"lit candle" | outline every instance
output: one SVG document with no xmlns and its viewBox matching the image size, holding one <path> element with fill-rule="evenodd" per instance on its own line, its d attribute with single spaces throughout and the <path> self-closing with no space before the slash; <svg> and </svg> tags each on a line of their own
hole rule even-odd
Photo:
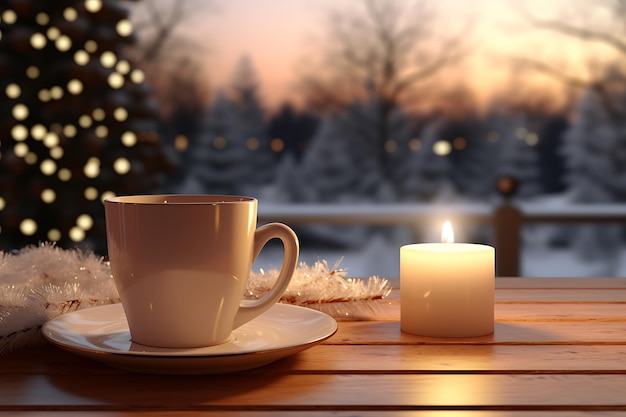
<svg viewBox="0 0 626 417">
<path fill-rule="evenodd" d="M 478 244 L 454 243 L 451 224 L 446 221 L 442 231 L 442 243 L 411 244 L 401 247 L 400 266 L 401 331 L 424 336 L 441 337 L 467 337 L 478 336 L 494 333 L 494 286 L 495 252 L 494 247 Z"/>
</svg>

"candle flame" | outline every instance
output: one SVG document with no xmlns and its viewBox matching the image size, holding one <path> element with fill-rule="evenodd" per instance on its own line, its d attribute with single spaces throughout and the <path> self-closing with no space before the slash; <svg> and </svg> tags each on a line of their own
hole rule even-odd
<svg viewBox="0 0 626 417">
<path fill-rule="evenodd" d="M 442 228 L 442 235 L 441 239 L 442 243 L 453 243 L 454 241 L 454 235 L 451 223 L 450 221 L 445 221 Z"/>
</svg>

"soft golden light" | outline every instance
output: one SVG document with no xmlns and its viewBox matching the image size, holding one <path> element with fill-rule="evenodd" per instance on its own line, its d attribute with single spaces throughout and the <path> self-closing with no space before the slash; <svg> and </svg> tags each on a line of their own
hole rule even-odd
<svg viewBox="0 0 626 417">
<path fill-rule="evenodd" d="M 40 101 L 45 102 L 47 102 L 51 100 L 51 95 L 49 90 L 45 89 L 41 89 L 38 93 L 38 97 Z"/>
<path fill-rule="evenodd" d="M 84 4 L 86 10 L 92 13 L 96 13 L 100 11 L 102 7 L 102 3 L 101 0 L 85 0 Z"/>
<path fill-rule="evenodd" d="M 260 141 L 255 137 L 251 137 L 247 139 L 246 145 L 249 150 L 257 150 L 260 146 Z"/>
<path fill-rule="evenodd" d="M 535 146 L 538 145 L 539 139 L 538 135 L 535 133 L 529 133 L 526 137 L 526 141 L 527 145 L 531 146 Z"/>
<path fill-rule="evenodd" d="M 28 107 L 24 104 L 19 103 L 21 104 L 16 104 L 12 109 L 12 114 L 15 119 L 20 121 L 26 119 L 29 115 L 29 111 Z"/>
<path fill-rule="evenodd" d="M 56 172 L 57 168 L 57 164 L 51 159 L 45 159 L 45 160 L 41 162 L 40 167 L 41 172 L 45 175 L 49 175 L 48 176 L 52 175 Z"/>
<path fill-rule="evenodd" d="M 37 140 L 42 140 L 45 136 L 47 132 L 47 129 L 41 124 L 36 124 L 31 127 L 30 133 L 33 138 Z"/>
<path fill-rule="evenodd" d="M 114 72 L 110 74 L 109 75 L 107 79 L 109 86 L 114 89 L 118 89 L 124 86 L 124 79 L 123 75 L 117 72 Z"/>
<path fill-rule="evenodd" d="M 131 165 L 128 159 L 121 157 L 114 161 L 113 167 L 116 172 L 121 175 L 125 175 L 126 174 L 130 171 L 131 167 Z"/>
<path fill-rule="evenodd" d="M 98 192 L 96 188 L 94 187 L 87 187 L 84 191 L 84 196 L 87 200 L 92 201 L 96 200 L 98 197 Z"/>
<path fill-rule="evenodd" d="M 49 148 L 52 148 L 59 145 L 60 141 L 59 137 L 56 133 L 52 132 L 48 132 L 45 136 L 43 140 L 44 145 Z"/>
<path fill-rule="evenodd" d="M 103 203 L 106 198 L 112 198 L 116 196 L 116 195 L 114 192 L 110 191 L 104 191 L 100 197 L 100 199 Z"/>
<path fill-rule="evenodd" d="M 92 53 L 96 52 L 98 48 L 98 45 L 96 41 L 92 40 L 88 40 L 87 42 L 86 40 L 84 47 L 87 52 Z"/>
<path fill-rule="evenodd" d="M 70 239 L 75 242 L 80 242 L 84 240 L 85 238 L 85 231 L 79 227 L 77 226 L 70 229 L 69 234 Z"/>
<path fill-rule="evenodd" d="M 418 138 L 414 138 L 410 140 L 408 144 L 410 150 L 414 152 L 418 151 L 421 149 L 422 145 L 421 140 Z"/>
<path fill-rule="evenodd" d="M 174 142 L 174 146 L 177 151 L 182 152 L 186 150 L 187 150 L 189 143 L 188 138 L 184 135 L 178 134 L 180 135 L 177 135 Z"/>
<path fill-rule="evenodd" d="M 53 203 L 56 199 L 56 195 L 55 191 L 49 188 L 42 190 L 40 197 L 43 202 L 48 204 Z"/>
<path fill-rule="evenodd" d="M 135 133 L 131 131 L 127 131 L 122 134 L 121 138 L 121 142 L 127 147 L 131 147 L 137 144 L 137 137 Z M 175 141 L 175 144 L 178 139 L 178 136 Z"/>
<path fill-rule="evenodd" d="M 41 33 L 35 33 L 30 37 L 30 42 L 31 46 L 35 49 L 42 49 L 46 46 L 47 42 L 47 40 L 45 36 Z"/>
<path fill-rule="evenodd" d="M 227 142 L 225 138 L 221 136 L 214 138 L 213 143 L 213 147 L 218 150 L 221 150 L 225 148 L 227 144 Z"/>
<path fill-rule="evenodd" d="M 24 158 L 24 160 L 27 164 L 32 165 L 36 164 L 38 160 L 38 158 L 37 154 L 33 152 L 29 152 Z"/>
<path fill-rule="evenodd" d="M 119 35 L 124 37 L 127 36 L 131 35 L 133 29 L 132 24 L 129 20 L 125 19 L 121 19 L 116 25 L 116 30 Z"/>
<path fill-rule="evenodd" d="M 83 171 L 86 177 L 91 178 L 95 178 L 99 176 L 100 172 L 100 161 L 99 159 L 95 157 L 91 157 L 84 166 Z"/>
<path fill-rule="evenodd" d="M 63 15 L 66 20 L 69 21 L 73 21 L 77 18 L 78 14 L 76 9 L 72 7 L 68 7 L 63 11 Z"/>
<path fill-rule="evenodd" d="M 97 137 L 102 138 L 106 138 L 106 137 L 108 134 L 108 127 L 104 125 L 100 125 L 95 128 L 95 133 Z"/>
<path fill-rule="evenodd" d="M 15 141 L 23 141 L 27 139 L 28 135 L 28 129 L 23 125 L 19 124 L 14 126 L 11 130 L 11 135 Z"/>
<path fill-rule="evenodd" d="M 79 124 L 81 127 L 86 129 L 87 128 L 91 127 L 93 122 L 92 118 L 88 115 L 81 115 L 79 118 Z"/>
<path fill-rule="evenodd" d="M 57 86 L 53 86 L 50 90 L 50 95 L 52 99 L 58 100 L 62 98 L 63 96 L 63 90 L 61 87 Z"/>
<path fill-rule="evenodd" d="M 139 84 L 145 81 L 145 76 L 144 72 L 140 69 L 135 69 L 131 72 L 130 77 L 131 81 L 136 84 Z"/>
<path fill-rule="evenodd" d="M 69 125 L 64 126 L 63 129 L 63 133 L 66 137 L 70 138 L 74 137 L 77 133 L 77 129 L 76 126 L 67 124 Z"/>
<path fill-rule="evenodd" d="M 56 27 L 50 27 L 46 32 L 47 38 L 53 41 L 57 39 L 58 39 L 61 34 L 60 30 Z"/>
<path fill-rule="evenodd" d="M 17 19 L 17 15 L 15 11 L 11 9 L 6 9 L 2 14 L 0 18 L 3 23 L 9 24 L 13 24 L 15 23 Z"/>
<path fill-rule="evenodd" d="M 120 60 L 116 65 L 115 70 L 116 68 L 116 71 L 122 74 L 128 74 L 131 68 L 130 64 L 128 61 L 124 60 Z"/>
<path fill-rule="evenodd" d="M 92 115 L 93 119 L 97 121 L 101 121 L 105 119 L 106 114 L 104 110 L 100 108 L 97 108 L 93 110 Z"/>
<path fill-rule="evenodd" d="M 272 151 L 277 152 L 282 152 L 284 149 L 285 145 L 284 141 L 280 138 L 274 138 L 270 143 L 270 147 Z"/>
<path fill-rule="evenodd" d="M 6 206 L 6 202 L 4 198 L 2 197 L 0 197 L 0 211 L 2 211 Z"/>
<path fill-rule="evenodd" d="M 87 230 L 91 229 L 93 225 L 93 221 L 92 217 L 87 214 L 82 214 L 77 218 L 76 222 L 77 226 L 86 231 Z"/>
<path fill-rule="evenodd" d="M 57 160 L 62 158 L 64 154 L 64 149 L 59 146 L 58 146 L 51 148 L 49 153 L 52 158 Z"/>
<path fill-rule="evenodd" d="M 49 241 L 55 242 L 60 240 L 62 235 L 61 236 L 61 232 L 57 229 L 50 229 L 47 234 L 47 237 Z"/>
<path fill-rule="evenodd" d="M 16 143 L 13 149 L 14 154 L 19 157 L 24 157 L 28 154 L 29 150 L 29 148 L 27 144 L 23 142 Z"/>
<path fill-rule="evenodd" d="M 36 15 L 36 21 L 39 25 L 44 26 L 48 24 L 50 19 L 48 14 L 44 13 L 45 12 L 41 12 Z"/>
<path fill-rule="evenodd" d="M 395 153 L 397 150 L 398 146 L 396 141 L 391 139 L 385 141 L 384 148 L 387 153 Z"/>
<path fill-rule="evenodd" d="M 463 137 L 456 137 L 453 141 L 453 147 L 457 150 L 462 150 L 466 148 L 467 144 L 467 140 Z"/>
<path fill-rule="evenodd" d="M 79 50 L 75 52 L 74 56 L 74 60 L 77 64 L 82 66 L 87 64 L 89 61 L 89 53 L 84 50 Z"/>
<path fill-rule="evenodd" d="M 13 83 L 9 83 L 5 89 L 5 93 L 8 98 L 14 99 L 18 98 L 21 94 L 21 89 L 18 84 Z"/>
<path fill-rule="evenodd" d="M 117 62 L 117 58 L 115 54 L 111 51 L 104 51 L 100 56 L 100 61 L 102 65 L 103 66 L 107 68 L 112 68 L 116 63 Z"/>
<path fill-rule="evenodd" d="M 30 151 L 29 146 L 24 142 L 19 142 L 14 145 L 13 150 L 15 155 L 23 158 L 27 156 Z"/>
<path fill-rule="evenodd" d="M 65 182 L 69 181 L 72 177 L 72 175 L 71 171 L 67 168 L 63 168 L 59 170 L 57 175 L 60 180 Z"/>
<path fill-rule="evenodd" d="M 433 144 L 433 149 L 432 149 L 435 154 L 439 156 L 445 156 L 451 153 L 452 148 L 451 144 L 447 141 L 443 140 L 439 140 Z"/>
<path fill-rule="evenodd" d="M 40 73 L 40 71 L 37 67 L 33 66 L 29 66 L 28 68 L 27 66 L 26 73 L 27 77 L 31 79 L 35 79 L 39 77 Z"/>
<path fill-rule="evenodd" d="M 24 235 L 29 236 L 30 236 L 36 233 L 37 229 L 37 224 L 33 219 L 27 218 L 23 220 L 22 221 L 19 226 L 20 230 Z"/>
<path fill-rule="evenodd" d="M 67 85 L 67 89 L 71 94 L 76 95 L 82 93 L 83 89 L 83 84 L 80 80 L 76 79 L 73 79 L 69 81 Z"/>
<path fill-rule="evenodd" d="M 124 107 L 119 107 L 114 110 L 113 115 L 114 119 L 119 122 L 122 122 L 128 119 L 128 112 Z"/>
<path fill-rule="evenodd" d="M 444 243 L 453 243 L 454 241 L 454 235 L 452 226 L 450 221 L 445 221 L 442 227 L 442 233 L 441 242 Z"/>
</svg>

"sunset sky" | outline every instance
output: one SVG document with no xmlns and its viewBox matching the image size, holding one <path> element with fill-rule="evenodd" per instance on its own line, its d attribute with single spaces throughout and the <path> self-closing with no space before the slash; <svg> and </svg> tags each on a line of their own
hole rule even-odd
<svg viewBox="0 0 626 417">
<path fill-rule="evenodd" d="M 203 47 L 202 60 L 213 90 L 228 84 L 238 61 L 244 54 L 251 58 L 261 84 L 261 97 L 270 108 L 295 95 L 296 70 L 304 55 L 324 32 L 324 16 L 331 10 L 359 9 L 362 0 L 213 0 L 212 6 L 200 10 L 179 29 L 179 35 L 192 39 Z M 448 74 L 445 82 L 457 83 L 463 81 L 485 100 L 495 91 L 512 81 L 510 69 L 506 57 L 516 54 L 537 57 L 559 54 L 569 48 L 567 59 L 575 60 L 578 52 L 561 38 L 528 28 L 517 8 L 522 7 L 540 17 L 566 16 L 570 12 L 575 13 L 575 6 L 584 0 L 438 0 L 439 22 L 443 30 L 458 31 L 469 20 L 473 20 L 473 28 L 470 33 L 474 51 L 454 74 Z M 397 0 L 409 4 L 409 0 Z"/>
</svg>

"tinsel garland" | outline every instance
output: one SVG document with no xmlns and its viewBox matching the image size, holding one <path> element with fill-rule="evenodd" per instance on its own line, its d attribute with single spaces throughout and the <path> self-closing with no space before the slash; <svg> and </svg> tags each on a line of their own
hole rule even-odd
<svg viewBox="0 0 626 417">
<path fill-rule="evenodd" d="M 120 302 L 108 262 L 92 253 L 75 250 L 65 250 L 50 244 L 43 244 L 37 247 L 27 247 L 14 253 L 0 252 L 0 354 L 16 349 L 39 344 L 43 341 L 40 331 L 45 322 L 61 314 L 84 308 Z M 338 263 L 330 269 L 326 261 L 317 261 L 313 266 L 301 262 L 280 302 L 315 308 L 336 317 L 361 317 L 375 314 L 381 304 L 371 302 L 386 297 L 391 290 L 387 280 L 376 277 L 365 279 L 346 278 L 346 271 L 338 268 Z M 278 274 L 277 270 L 252 272 L 244 297 L 248 299 L 259 299 L 271 287 Z"/>
</svg>

